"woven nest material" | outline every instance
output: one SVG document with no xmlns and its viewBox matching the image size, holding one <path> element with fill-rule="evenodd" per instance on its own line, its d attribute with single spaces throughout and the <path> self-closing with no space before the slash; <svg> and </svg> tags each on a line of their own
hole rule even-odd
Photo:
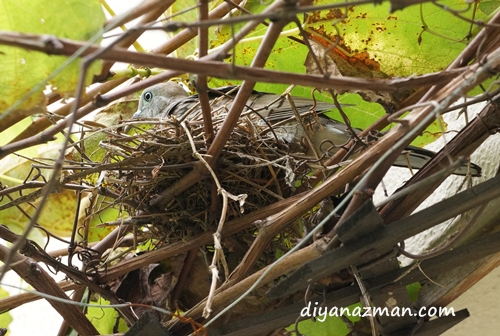
<svg viewBox="0 0 500 336">
<path fill-rule="evenodd" d="M 123 134 L 115 134 L 100 143 L 100 147 L 107 149 L 103 160 L 110 162 L 118 161 L 119 169 L 114 169 L 107 172 L 106 179 L 113 182 L 107 187 L 119 195 L 121 199 L 133 200 L 138 204 L 137 208 L 151 204 L 162 192 L 180 180 L 191 171 L 198 160 L 193 155 L 193 143 L 197 152 L 203 156 L 207 151 L 207 144 L 205 140 L 203 124 L 199 116 L 184 122 L 184 128 L 176 118 L 158 119 L 134 122 L 135 134 L 131 136 Z M 241 117 L 238 125 L 233 131 L 218 160 L 215 173 L 222 188 L 238 201 L 230 201 L 226 214 L 226 222 L 276 202 L 293 194 L 296 185 L 307 179 L 308 166 L 303 158 L 303 148 L 299 145 L 280 142 L 266 124 L 261 121 L 257 115 Z M 155 224 L 155 213 L 168 217 L 168 225 L 152 226 L 157 238 L 164 242 L 171 243 L 205 232 L 214 232 L 221 214 L 221 201 L 215 201 L 218 207 L 214 210 L 214 191 L 218 191 L 212 176 L 200 181 L 174 199 L 162 209 L 148 209 L 152 215 L 150 223 Z M 214 132 L 218 132 L 226 114 L 222 113 L 214 117 Z M 249 230 L 249 234 L 254 238 L 254 230 Z"/>
</svg>

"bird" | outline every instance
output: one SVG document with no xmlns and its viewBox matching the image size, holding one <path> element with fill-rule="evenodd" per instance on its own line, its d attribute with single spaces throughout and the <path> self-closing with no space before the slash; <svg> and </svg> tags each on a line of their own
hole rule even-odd
<svg viewBox="0 0 500 336">
<path fill-rule="evenodd" d="M 292 108 L 285 95 L 279 95 L 263 92 L 253 91 L 241 115 L 258 114 L 257 125 L 264 127 L 269 126 L 268 131 L 274 135 L 281 143 L 301 145 L 304 149 L 304 154 L 308 156 L 322 155 L 326 152 L 330 156 L 353 137 L 352 129 L 357 135 L 361 130 L 349 128 L 344 123 L 327 117 L 324 113 L 336 108 L 333 104 L 310 99 L 293 97 L 294 108 Z M 156 84 L 144 90 L 139 99 L 138 110 L 133 114 L 132 119 L 145 118 L 158 118 L 175 117 L 182 120 L 186 119 L 193 119 L 195 115 L 201 113 L 198 95 L 189 95 L 181 85 L 173 81 Z M 420 169 L 435 156 L 434 152 L 429 150 L 409 145 L 392 165 L 402 167 L 409 167 L 413 169 Z M 228 110 L 238 88 L 234 86 L 228 86 L 209 90 L 209 97 L 213 115 L 220 114 Z M 465 164 L 457 168 L 453 174 L 458 175 L 466 175 L 470 173 L 473 177 L 481 176 L 481 167 L 473 163 Z M 298 122 L 295 116 L 298 112 L 305 123 Z M 305 140 L 307 134 L 311 142 L 309 146 Z M 303 125 L 310 130 L 306 131 Z"/>
</svg>

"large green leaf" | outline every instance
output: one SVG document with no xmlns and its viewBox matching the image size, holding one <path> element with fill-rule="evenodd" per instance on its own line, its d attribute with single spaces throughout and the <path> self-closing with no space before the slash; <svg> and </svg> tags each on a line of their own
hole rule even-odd
<svg viewBox="0 0 500 336">
<path fill-rule="evenodd" d="M 71 233 L 76 206 L 77 197 L 74 191 L 67 190 L 63 190 L 49 196 L 47 204 L 38 221 L 39 224 L 55 234 L 67 236 Z M 33 162 L 19 156 L 11 155 L 7 158 L 0 161 L 0 183 L 4 186 L 13 186 L 22 184 L 24 180 L 30 181 L 35 175 L 37 171 L 32 171 L 32 166 Z M 21 233 L 31 220 L 16 207 L 14 206 L 0 211 L 0 221 L 5 224 L 12 230 L 17 233 Z M 42 161 L 45 159 L 54 159 L 58 153 L 60 148 L 60 144 L 54 143 L 46 146 L 39 146 L 32 149 L 37 149 L 35 157 Z M 37 201 L 21 204 L 20 206 L 30 217 L 34 214 Z M 50 170 L 44 169 L 40 171 L 45 177 L 49 177 L 51 173 Z M 9 198 L 3 196 L 0 205 L 4 205 L 10 202 Z M 36 190 L 33 189 L 22 190 L 22 195 L 28 195 Z M 31 238 L 40 241 L 40 237 L 38 232 L 34 231 Z M 21 196 L 17 193 L 11 195 L 14 199 Z M 44 180 L 39 176 L 36 180 L 40 182 Z"/>
<path fill-rule="evenodd" d="M 58 37 L 86 41 L 103 27 L 105 18 L 98 0 L 53 0 L 49 1 L 27 0 L 0 0 L 0 30 L 13 31 L 23 33 L 45 34 L 54 35 Z M 49 56 L 43 53 L 30 51 L 16 47 L 0 46 L 0 71 L 2 75 L 0 82 L 0 113 L 5 110 L 26 94 L 37 84 L 44 80 L 68 58 L 61 56 Z M 53 89 L 61 93 L 69 93 L 75 90 L 79 72 L 79 62 L 74 62 L 50 82 Z M 43 93 L 40 91 L 22 105 L 23 109 L 22 115 L 27 115 L 44 109 L 45 103 Z M 97 61 L 90 69 L 87 79 L 91 79 L 92 74 L 100 72 L 100 65 Z"/>
<path fill-rule="evenodd" d="M 332 46 L 337 35 L 341 38 L 338 49 L 333 50 L 353 66 L 353 70 L 345 75 L 363 77 L 409 76 L 415 74 L 424 74 L 441 70 L 451 63 L 464 48 L 474 32 L 474 27 L 471 23 L 452 14 L 430 3 L 412 6 L 390 14 L 390 2 L 375 6 L 371 4 L 346 8 L 309 13 L 302 25 L 310 38 L 326 46 Z M 306 73 L 304 63 L 308 50 L 305 46 L 284 36 L 277 42 L 266 65 L 269 69 L 300 73 Z M 345 93 L 338 99 L 343 103 L 356 105 L 344 108 L 354 127 L 365 128 L 387 112 L 378 104 L 363 101 L 357 94 Z M 235 48 L 228 62 L 249 66 L 260 44 L 267 28 L 261 24 L 251 35 L 254 39 L 244 41 Z M 462 16 L 476 20 L 484 20 L 496 10 L 500 4 L 498 0 L 481 3 L 476 7 L 473 3 L 470 7 L 465 2 L 458 0 L 446 0 L 439 3 L 457 10 L 470 9 L 461 13 Z M 212 47 L 216 47 L 227 41 L 236 32 L 241 28 L 241 25 L 219 27 L 212 41 Z M 435 122 L 413 144 L 420 146 L 435 140 L 440 133 L 439 125 Z M 259 83 L 255 89 L 282 94 L 287 85 Z M 249 1 L 246 8 L 254 13 L 259 13 L 266 7 L 258 1 Z M 291 94 L 303 97 L 311 97 L 311 88 L 296 88 Z M 213 86 L 233 84 L 238 84 L 234 81 L 211 80 Z M 287 35 L 300 38 L 298 31 L 293 34 L 293 24 L 286 27 Z M 332 101 L 328 94 L 323 93 L 316 96 L 321 100 Z M 327 4 L 342 1 L 316 0 L 317 5 Z M 340 114 L 334 111 L 330 117 L 342 121 Z M 360 70 L 369 69 L 368 73 Z"/>
<path fill-rule="evenodd" d="M 49 195 L 48 201 L 37 222 L 52 233 L 64 237 L 69 237 L 73 229 L 73 225 L 78 199 L 77 192 L 67 189 L 63 189 L 58 192 Z M 37 172 L 31 170 L 33 162 L 22 157 L 11 155 L 7 158 L 0 161 L 0 182 L 4 187 L 13 186 L 22 184 L 24 180 L 30 181 Z M 89 219 L 88 241 L 90 242 L 102 240 L 114 227 L 97 227 L 107 221 L 115 221 L 120 215 L 128 217 L 128 214 L 113 208 L 108 208 L 106 204 L 113 201 L 108 199 L 105 204 L 99 197 L 96 206 L 91 209 L 90 214 L 98 212 Z M 15 206 L 0 211 L 0 222 L 5 224 L 13 231 L 20 234 L 31 220 Z M 55 159 L 60 149 L 60 144 L 53 143 L 48 145 L 31 148 L 31 155 L 41 161 L 47 162 L 43 159 Z M 85 193 L 82 198 L 79 217 L 79 225 L 83 224 L 85 217 L 85 210 L 89 204 L 88 200 L 89 194 Z M 29 216 L 33 215 L 39 200 L 19 205 Z M 43 235 L 35 229 L 29 237 L 40 242 Z M 51 171 L 43 168 L 40 173 L 47 178 L 51 175 Z M 4 197 L 0 201 L 0 207 L 10 202 L 10 198 Z M 28 195 L 37 190 L 33 189 L 24 189 L 22 195 Z M 20 195 L 16 193 L 10 195 L 16 200 Z M 36 181 L 44 181 L 39 176 Z M 32 151 L 36 150 L 36 154 Z"/>
</svg>

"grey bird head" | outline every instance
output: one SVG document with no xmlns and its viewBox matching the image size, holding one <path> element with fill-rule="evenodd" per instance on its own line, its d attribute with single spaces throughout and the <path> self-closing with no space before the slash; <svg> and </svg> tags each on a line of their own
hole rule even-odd
<svg viewBox="0 0 500 336">
<path fill-rule="evenodd" d="M 140 97 L 139 101 L 138 110 L 134 113 L 133 118 L 156 118 L 163 117 L 165 112 L 170 105 L 189 96 L 186 91 L 182 87 L 182 86 L 172 81 L 167 82 L 154 85 L 144 90 Z"/>
</svg>

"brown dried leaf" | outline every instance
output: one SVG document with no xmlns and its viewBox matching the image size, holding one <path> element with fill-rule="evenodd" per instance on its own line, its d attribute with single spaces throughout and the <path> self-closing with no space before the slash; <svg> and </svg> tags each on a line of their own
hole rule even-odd
<svg viewBox="0 0 500 336">
<path fill-rule="evenodd" d="M 389 76 L 379 70 L 379 66 L 372 60 L 368 60 L 366 53 L 355 54 L 349 57 L 344 54 L 337 48 L 331 48 L 310 40 L 312 52 L 310 51 L 307 56 L 304 64 L 308 74 L 321 74 L 326 73 L 331 76 L 344 76 L 366 78 L 388 78 Z M 398 93 L 379 92 L 368 90 L 346 90 L 342 91 L 338 91 L 339 95 L 347 92 L 359 94 L 365 101 L 378 103 L 383 106 L 387 113 L 392 113 L 399 109 L 400 103 L 410 95 L 411 91 L 396 92 Z M 321 66 L 321 70 L 313 59 L 315 54 Z"/>
</svg>

